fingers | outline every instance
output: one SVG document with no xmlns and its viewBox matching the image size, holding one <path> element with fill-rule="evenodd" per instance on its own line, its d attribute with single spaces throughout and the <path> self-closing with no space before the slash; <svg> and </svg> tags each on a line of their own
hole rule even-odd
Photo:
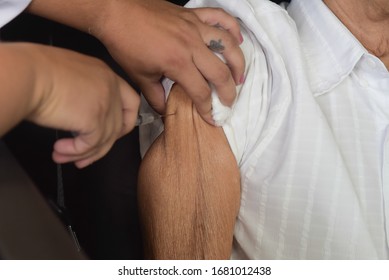
<svg viewBox="0 0 389 280">
<path fill-rule="evenodd" d="M 211 100 L 209 87 L 204 84 L 204 79 L 213 85 L 221 101 L 224 105 L 231 106 L 236 98 L 236 86 L 244 82 L 244 76 L 245 62 L 243 53 L 239 46 L 243 39 L 242 38 L 238 21 L 221 9 L 215 9 L 202 8 L 198 9 L 193 9 L 194 12 L 204 24 L 199 26 L 199 31 L 205 45 L 196 45 L 196 50 L 193 54 L 193 62 L 201 76 L 192 72 L 189 75 L 183 68 L 180 76 L 177 80 L 184 89 L 191 97 L 198 111 L 202 117 L 210 123 L 214 122 L 207 117 L 211 115 Z M 220 53 L 225 60 L 224 62 L 213 53 Z M 190 76 L 187 82 L 184 76 Z M 207 86 L 208 90 L 203 89 Z"/>
<path fill-rule="evenodd" d="M 122 103 L 122 123 L 123 123 L 121 132 L 119 136 L 120 137 L 130 132 L 134 127 L 137 119 L 140 103 L 140 98 L 137 92 L 133 89 L 123 80 L 120 85 L 121 90 L 120 91 L 120 95 Z"/>
<path fill-rule="evenodd" d="M 204 53 L 204 55 L 198 56 L 194 59 L 197 66 L 199 70 L 206 79 L 213 85 L 218 96 L 223 105 L 228 106 L 232 105 L 236 97 L 236 85 L 227 66 L 220 61 L 216 56 L 212 55 L 208 55 Z"/>
<path fill-rule="evenodd" d="M 244 76 L 245 62 L 243 54 L 239 46 L 244 41 L 240 31 L 240 26 L 238 20 L 224 11 L 222 8 L 198 8 L 196 9 L 191 9 L 203 24 L 198 26 L 202 38 L 205 44 L 213 51 L 222 54 L 232 73 L 236 85 L 241 84 L 244 80 Z M 216 49 L 212 47 L 216 45 Z M 210 82 L 214 82 L 211 79 Z"/>
<path fill-rule="evenodd" d="M 243 53 L 239 46 L 240 29 L 236 20 L 230 16 L 226 16 L 225 12 L 221 10 L 217 10 L 222 16 L 218 18 L 210 15 L 208 9 L 201 10 L 205 13 L 200 13 L 205 24 L 200 25 L 199 30 L 200 35 L 203 41 L 198 41 L 194 48 L 190 63 L 184 64 L 179 64 L 176 71 L 170 77 L 182 86 L 185 91 L 191 98 L 202 118 L 210 124 L 215 124 L 212 118 L 211 93 L 209 82 L 213 85 L 222 103 L 227 106 L 231 106 L 235 100 L 236 96 L 236 86 L 240 84 L 244 81 L 244 75 L 245 63 Z M 221 54 L 225 61 L 222 61 L 214 52 Z M 207 24 L 215 24 L 218 23 L 219 27 L 210 26 Z M 232 37 L 230 32 L 234 33 Z M 223 28 L 229 29 L 228 31 Z"/>
<path fill-rule="evenodd" d="M 97 120 L 94 122 L 86 122 L 85 127 L 82 127 L 74 138 L 65 138 L 57 140 L 54 145 L 53 160 L 58 163 L 63 163 L 74 162 L 78 168 L 82 168 L 96 161 L 102 157 L 108 152 L 120 135 L 122 131 L 122 118 L 121 107 L 111 107 L 111 108 L 104 117 L 101 116 L 93 118 L 92 121 Z"/>
<path fill-rule="evenodd" d="M 236 41 L 235 41 L 227 31 L 217 28 L 208 26 L 204 26 L 201 33 L 204 41 L 210 50 L 216 53 L 222 54 L 231 72 L 236 85 L 238 85 L 242 83 L 244 79 L 245 62 L 243 53 Z M 204 48 L 200 48 L 201 52 L 198 56 L 203 56 L 207 59 L 210 57 L 205 54 L 210 52 Z M 220 61 L 215 64 L 217 64 L 218 69 L 225 68 L 221 66 Z M 213 83 L 217 88 L 216 81 L 208 80 Z"/>
<path fill-rule="evenodd" d="M 140 77 L 138 79 L 138 83 L 140 87 L 142 90 L 142 92 L 150 106 L 157 112 L 160 114 L 164 114 L 166 108 L 165 105 L 165 93 L 162 85 L 160 81 L 159 80 L 155 81 Z"/>
<path fill-rule="evenodd" d="M 209 83 L 213 84 L 223 104 L 231 106 L 236 96 L 236 86 L 243 81 L 245 67 L 243 54 L 239 47 L 242 40 L 238 21 L 221 9 L 207 8 L 192 9 L 179 7 L 165 1 L 135 1 L 138 3 L 130 11 L 135 11 L 130 18 L 120 9 L 114 9 L 116 16 L 111 16 L 109 22 L 106 26 L 113 26 L 121 32 L 106 32 L 100 37 L 107 47 L 112 56 L 116 59 L 141 89 L 149 103 L 157 111 L 163 114 L 165 107 L 164 91 L 160 82 L 161 78 L 166 77 L 181 85 L 192 99 L 200 115 L 209 123 L 213 123 L 211 116 L 211 92 Z M 223 53 L 226 63 L 222 62 L 208 47 L 212 42 L 220 43 L 223 49 L 218 52 Z M 142 28 L 137 24 L 138 20 L 142 23 Z M 140 21 L 145 18 L 154 20 Z M 123 4 L 129 1 L 117 1 Z M 130 34 L 127 36 L 122 36 L 118 34 Z"/>
<path fill-rule="evenodd" d="M 186 65 L 182 67 L 179 78 L 180 82 L 179 83 L 184 90 L 191 98 L 198 112 L 204 120 L 209 123 L 215 125 L 212 117 L 211 90 L 207 82 L 201 72 L 201 69 L 196 68 L 194 65 Z M 234 83 L 231 77 L 229 70 L 227 70 L 229 79 L 230 88 L 231 92 L 229 92 L 230 95 L 235 96 L 235 88 Z M 216 62 L 223 64 L 216 56 L 212 53 L 209 53 L 209 60 L 210 58 L 209 65 L 210 67 L 214 67 L 212 60 L 219 60 Z M 211 73 L 213 73 L 211 68 Z M 196 63 L 195 61 L 196 66 L 198 66 Z M 209 77 L 205 77 L 206 79 Z"/>
<path fill-rule="evenodd" d="M 236 41 L 240 44 L 244 40 L 240 32 L 240 27 L 238 22 L 235 18 L 228 14 L 222 9 L 218 8 L 208 9 L 210 8 L 197 8 L 193 9 L 194 13 L 198 16 L 200 20 L 208 25 L 213 26 L 218 26 L 222 28 L 232 34 Z"/>
<path fill-rule="evenodd" d="M 90 137 L 82 135 L 80 135 L 74 138 L 66 138 L 58 140 L 56 142 L 54 145 L 54 149 L 52 157 L 54 161 L 61 164 L 63 163 L 74 162 L 78 168 L 83 168 L 91 164 L 99 159 L 105 155 L 113 145 L 114 141 L 108 141 L 98 144 L 95 143 L 96 139 L 92 139 L 93 142 L 88 142 L 91 141 L 87 138 L 96 138 L 95 134 Z"/>
<path fill-rule="evenodd" d="M 119 81 L 119 93 L 113 91 L 111 94 L 119 96 L 120 100 L 116 106 L 110 107 L 104 117 L 97 117 L 92 120 L 100 120 L 81 129 L 77 136 L 73 138 L 58 139 L 54 145 L 53 160 L 58 163 L 63 163 L 74 162 L 78 168 L 83 168 L 91 164 L 106 155 L 113 145 L 116 140 L 129 132 L 134 128 L 139 108 L 140 100 L 139 96 L 125 81 L 118 77 Z M 90 129 L 90 127 L 95 127 L 95 129 Z"/>
<path fill-rule="evenodd" d="M 242 83 L 244 76 L 244 71 L 245 65 L 242 51 L 234 39 L 229 35 L 227 31 L 212 27 L 204 27 L 202 31 L 204 41 L 216 41 L 220 48 L 218 52 L 222 54 L 226 61 L 226 64 L 218 57 L 204 44 L 198 44 L 192 58 L 192 63 L 187 65 L 180 65 L 180 69 L 175 74 L 175 79 L 183 88 L 192 99 L 200 115 L 209 123 L 213 123 L 211 115 L 212 111 L 211 104 L 211 92 L 208 82 L 213 85 L 222 103 L 227 106 L 231 106 L 236 98 L 236 85 Z"/>
</svg>

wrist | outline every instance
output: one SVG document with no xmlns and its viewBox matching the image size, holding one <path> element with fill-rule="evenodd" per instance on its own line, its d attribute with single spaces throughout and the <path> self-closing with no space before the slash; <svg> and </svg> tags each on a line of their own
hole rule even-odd
<svg viewBox="0 0 389 280">
<path fill-rule="evenodd" d="M 95 37 L 103 43 L 106 47 L 111 46 L 117 44 L 117 38 L 122 38 L 116 34 L 124 31 L 125 29 L 128 35 L 124 34 L 122 36 L 131 36 L 133 28 L 139 28 L 139 23 L 148 20 L 145 18 L 141 19 L 136 17 L 141 17 L 142 11 L 149 1 L 143 0 L 118 0 L 114 1 L 106 1 L 104 13 L 94 22 L 93 28 L 89 30 L 89 33 Z M 121 19 L 126 19 L 132 19 L 124 21 L 123 20 L 119 21 Z"/>
<path fill-rule="evenodd" d="M 104 22 L 108 8 L 112 3 L 117 1 L 108 0 L 65 0 L 67 1 L 59 0 L 32 0 L 26 11 L 33 14 L 64 24 L 90 34 L 96 37 L 100 33 L 99 29 L 104 26 Z"/>
<path fill-rule="evenodd" d="M 47 60 L 48 52 L 49 47 L 42 45 L 30 43 L 20 43 L 21 52 L 23 52 L 25 57 L 25 69 L 27 69 L 25 80 L 29 81 L 29 86 L 28 105 L 25 118 L 29 119 L 28 118 L 32 115 L 45 103 L 47 98 L 52 90 L 53 86 L 52 79 L 52 74 L 55 69 L 51 69 Z"/>
<path fill-rule="evenodd" d="M 26 118 L 36 110 L 43 101 L 44 91 L 44 83 L 42 80 L 43 75 L 38 68 L 43 62 L 36 57 L 36 48 L 34 44 L 28 43 L 4 43 L 0 45 L 0 56 L 2 64 L 0 71 L 0 83 L 2 86 L 0 93 L 0 104 L 4 105 L 0 113 L 0 136 L 21 120 Z"/>
</svg>

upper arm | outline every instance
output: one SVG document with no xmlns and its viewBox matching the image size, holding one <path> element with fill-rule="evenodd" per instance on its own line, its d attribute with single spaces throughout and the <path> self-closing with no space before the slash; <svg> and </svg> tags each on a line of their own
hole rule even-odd
<svg viewBox="0 0 389 280">
<path fill-rule="evenodd" d="M 234 226 L 239 207 L 240 197 L 240 179 L 238 166 L 222 129 L 209 125 L 201 119 L 190 100 L 179 86 L 175 86 L 170 94 L 168 102 L 165 123 L 165 130 L 154 143 L 144 158 L 139 175 L 139 203 L 146 247 L 148 257 L 160 259 L 225 259 L 230 257 L 232 245 Z"/>
</svg>

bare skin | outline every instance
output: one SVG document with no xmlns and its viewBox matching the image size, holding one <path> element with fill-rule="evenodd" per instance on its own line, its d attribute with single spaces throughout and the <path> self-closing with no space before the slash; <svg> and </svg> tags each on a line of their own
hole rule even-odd
<svg viewBox="0 0 389 280">
<path fill-rule="evenodd" d="M 381 59 L 389 70 L 389 1 L 385 0 L 324 0 L 324 2 L 363 45 L 369 52 Z"/>
<path fill-rule="evenodd" d="M 162 113 L 165 109 L 164 93 L 160 81 L 163 76 L 169 77 L 182 85 L 195 104 L 203 119 L 212 124 L 209 81 L 215 85 L 224 103 L 229 106 L 236 96 L 235 85 L 243 82 L 244 58 L 238 46 L 242 39 L 237 21 L 231 16 L 219 9 L 186 9 L 162 0 L 32 0 L 27 8 L 28 12 L 65 24 L 89 33 L 99 39 L 138 85 L 155 109 Z M 5 110 L 1 111 L 0 136 L 21 120 L 26 118 L 38 124 L 77 132 L 78 137 L 60 140 L 54 145 L 53 159 L 59 163 L 74 161 L 78 167 L 82 168 L 101 158 L 110 148 L 116 139 L 133 128 L 139 104 L 139 98 L 131 87 L 116 75 L 102 61 L 63 50 L 35 45 L 8 44 L 0 47 L 0 57 L 7 57 L 0 70 L 0 79 L 2 86 L 0 100 Z M 208 46 L 212 40 L 220 40 L 227 65 L 214 56 Z M 26 65 L 23 71 L 10 71 L 11 65 Z M 51 69 L 46 79 L 43 75 L 47 69 Z M 34 93 L 28 90 L 32 87 L 36 87 Z M 48 57 L 41 57 L 46 51 Z M 27 103 L 36 100 L 40 102 Z"/>
<path fill-rule="evenodd" d="M 165 110 L 164 92 L 160 80 L 165 76 L 175 81 L 182 86 L 193 101 L 200 115 L 209 123 L 213 123 L 211 115 L 211 93 L 208 82 L 213 83 L 224 105 L 232 105 L 236 95 L 236 85 L 241 83 L 244 79 L 244 58 L 239 46 L 242 40 L 237 20 L 220 9 L 205 8 L 201 9 L 187 9 L 162 0 L 58 0 L 33 0 L 28 8 L 29 12 L 54 20 L 92 34 L 104 44 L 115 59 L 138 85 L 154 109 L 161 113 Z M 227 65 L 220 61 L 207 47 L 212 40 L 220 40 L 225 48 L 222 54 L 226 57 Z"/>
<path fill-rule="evenodd" d="M 215 227 L 215 218 L 220 217 L 225 221 L 233 222 L 237 212 L 238 183 L 228 184 L 236 181 L 239 177 L 236 171 L 226 171 L 235 168 L 235 159 L 231 156 L 231 152 L 222 132 L 217 132 L 211 135 L 207 126 L 199 125 L 195 120 L 195 113 L 185 100 L 173 95 L 171 112 L 180 114 L 173 119 L 167 118 L 165 132 L 153 145 L 142 166 L 140 177 L 140 198 L 142 214 L 142 221 L 145 226 L 145 237 L 150 258 L 204 258 L 208 256 L 216 258 L 228 258 L 231 244 L 232 225 L 225 227 Z M 323 0 L 326 4 L 368 50 L 382 60 L 389 70 L 389 0 Z M 225 238 L 216 238 L 217 248 L 223 249 L 212 252 L 204 240 L 204 230 L 209 228 L 212 236 L 221 236 L 225 234 Z M 225 200 L 220 200 L 218 196 L 198 196 L 208 192 L 223 193 Z M 216 175 L 211 183 L 203 177 L 203 173 Z M 220 210 L 224 210 L 213 218 L 209 218 L 206 213 L 213 213 Z M 218 143 L 218 146 L 202 149 L 206 143 Z M 218 155 L 230 154 L 230 156 L 220 161 Z M 227 187 L 220 186 L 227 183 Z M 174 108 L 180 108 L 179 112 Z"/>
<path fill-rule="evenodd" d="M 139 203 L 146 247 L 146 257 L 153 259 L 229 259 L 231 252 L 234 226 L 240 203 L 240 179 L 238 167 L 222 129 L 209 125 L 200 117 L 191 101 L 179 86 L 175 86 L 169 97 L 164 131 L 152 146 L 143 160 L 139 176 Z"/>
<path fill-rule="evenodd" d="M 122 79 L 118 76 L 104 63 L 97 59 L 67 50 L 30 43 L 0 43 L 0 58 L 2 67 L 0 69 L 0 103 L 3 107 L 0 111 L 0 136 L 4 134 L 12 127 L 22 120 L 27 119 L 39 125 L 70 131 L 77 132 L 77 137 L 60 139 L 54 144 L 53 158 L 57 163 L 74 162 L 78 168 L 84 167 L 99 159 L 106 154 L 116 140 L 133 129 L 137 115 L 140 100 L 138 94 Z"/>
</svg>

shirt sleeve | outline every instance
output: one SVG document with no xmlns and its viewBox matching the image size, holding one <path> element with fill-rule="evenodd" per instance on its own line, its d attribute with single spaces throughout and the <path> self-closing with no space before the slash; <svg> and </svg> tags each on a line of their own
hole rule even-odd
<svg viewBox="0 0 389 280">
<path fill-rule="evenodd" d="M 13 19 L 18 15 L 28 6 L 31 1 L 32 0 L 0 0 L 0 28 L 2 27 Z"/>
<path fill-rule="evenodd" d="M 245 83 L 237 88 L 238 96 L 228 120 L 222 126 L 236 160 L 240 167 L 249 162 L 253 157 L 257 157 L 260 152 L 265 150 L 279 129 L 282 121 L 285 117 L 292 98 L 289 77 L 284 64 L 284 55 L 290 55 L 290 46 L 295 44 L 286 39 L 279 41 L 280 37 L 285 38 L 284 33 L 288 32 L 291 27 L 285 9 L 273 3 L 266 0 L 191 0 L 186 6 L 190 8 L 203 7 L 217 7 L 223 9 L 240 20 L 242 34 L 244 41 L 240 46 L 244 55 L 246 63 L 245 70 Z M 154 134 L 146 133 L 147 137 Z M 158 130 L 152 127 L 153 132 Z"/>
<path fill-rule="evenodd" d="M 248 165 L 252 158 L 257 158 L 267 147 L 279 130 L 287 113 L 287 109 L 292 100 L 290 77 L 284 63 L 285 55 L 290 56 L 289 46 L 296 45 L 285 36 L 293 26 L 284 7 L 266 0 L 191 0 L 186 7 L 216 7 L 221 8 L 238 19 L 241 25 L 241 32 L 244 40 L 240 47 L 244 55 L 246 63 L 244 84 L 238 88 L 238 98 L 233 110 L 230 121 L 222 126 L 239 166 Z"/>
</svg>

